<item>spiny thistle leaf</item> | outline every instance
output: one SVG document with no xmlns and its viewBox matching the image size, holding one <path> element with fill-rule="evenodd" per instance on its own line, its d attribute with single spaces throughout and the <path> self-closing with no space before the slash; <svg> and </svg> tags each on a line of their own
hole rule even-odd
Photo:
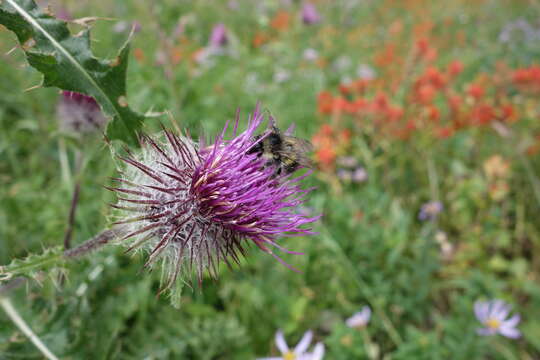
<svg viewBox="0 0 540 360">
<path fill-rule="evenodd" d="M 62 247 L 59 246 L 46 249 L 42 254 L 31 254 L 23 259 L 15 259 L 9 264 L 4 266 L 0 266 L 0 283 L 15 277 L 20 276 L 33 278 L 37 272 L 57 267 L 64 261 Z"/>
<path fill-rule="evenodd" d="M 57 87 L 64 90 L 79 92 L 94 97 L 98 102 L 106 114 L 112 117 L 107 129 L 107 134 L 110 139 L 119 139 L 134 145 L 138 144 L 136 132 L 141 128 L 144 116 L 130 109 L 127 102 L 126 87 L 126 73 L 128 62 L 129 46 L 128 42 L 124 45 L 115 59 L 111 60 L 99 59 L 93 56 L 90 44 L 90 31 L 86 29 L 74 36 L 70 32 L 65 22 L 41 11 L 33 0 L 5 0 L 0 2 L 0 23 L 15 33 L 18 39 L 30 65 L 42 73 L 44 77 L 42 85 L 46 87 Z"/>
</svg>

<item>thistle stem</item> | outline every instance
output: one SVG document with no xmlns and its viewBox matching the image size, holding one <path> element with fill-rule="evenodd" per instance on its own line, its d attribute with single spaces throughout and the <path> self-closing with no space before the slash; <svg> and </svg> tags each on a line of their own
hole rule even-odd
<svg viewBox="0 0 540 360">
<path fill-rule="evenodd" d="M 13 306 L 11 302 L 8 298 L 0 296 L 0 304 L 8 316 L 13 322 L 31 341 L 46 358 L 50 360 L 59 360 L 47 347 L 32 330 L 22 318 L 17 311 Z"/>
<path fill-rule="evenodd" d="M 76 163 L 75 167 L 76 177 L 74 188 L 72 196 L 70 209 L 68 219 L 68 224 L 65 232 L 64 241 L 64 249 L 66 250 L 71 247 L 71 241 L 75 219 L 76 210 L 78 203 L 80 191 L 80 179 L 79 175 L 82 163 L 82 153 L 77 149 L 75 155 L 76 159 Z"/>
</svg>

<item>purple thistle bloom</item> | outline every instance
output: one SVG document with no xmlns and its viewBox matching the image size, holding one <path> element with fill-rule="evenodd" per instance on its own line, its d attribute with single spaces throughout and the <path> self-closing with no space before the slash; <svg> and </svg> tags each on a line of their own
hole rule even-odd
<svg viewBox="0 0 540 360">
<path fill-rule="evenodd" d="M 422 206 L 418 215 L 418 219 L 422 221 L 431 220 L 435 219 L 438 215 L 443 210 L 443 206 L 441 202 L 439 201 L 431 201 L 422 205 Z"/>
<path fill-rule="evenodd" d="M 87 133 L 95 131 L 103 128 L 107 121 L 95 99 L 80 93 L 68 91 L 63 91 L 57 106 L 57 113 L 60 123 L 60 128 L 65 131 L 72 132 Z"/>
<path fill-rule="evenodd" d="M 125 224 L 127 233 L 121 240 L 130 240 L 130 249 L 143 248 L 150 252 L 146 265 L 151 265 L 158 259 L 162 259 L 169 278 L 164 289 L 172 286 L 181 272 L 196 272 L 200 285 L 204 269 L 213 277 L 217 277 L 219 261 L 223 261 L 230 267 L 230 259 L 239 264 L 240 255 L 246 255 L 245 246 L 251 242 L 287 266 L 271 249 L 276 248 L 293 254 L 276 243 L 278 237 L 314 234 L 301 226 L 319 219 L 298 213 L 304 197 L 312 189 L 301 189 L 298 182 L 310 173 L 296 178 L 285 176 L 275 176 L 275 168 L 264 166 L 265 160 L 247 152 L 263 138 L 255 140 L 255 131 L 265 118 L 257 107 L 249 119 L 246 131 L 237 135 L 239 116 L 237 115 L 232 139 L 225 140 L 226 125 L 222 133 L 217 136 L 213 145 L 197 144 L 189 138 L 164 130 L 164 139 L 141 136 L 142 152 L 138 155 L 131 154 L 120 159 L 128 165 L 121 179 L 113 179 L 122 185 L 110 189 L 118 193 L 118 202 L 114 207 L 120 210 L 116 224 Z"/>
<path fill-rule="evenodd" d="M 486 302 L 476 301 L 474 305 L 474 311 L 477 318 L 485 327 L 485 328 L 476 329 L 478 334 L 484 336 L 499 334 L 509 338 L 515 339 L 520 337 L 521 333 L 516 327 L 520 321 L 520 315 L 516 314 L 507 320 L 511 308 L 510 305 L 501 300 L 492 300 Z"/>
<path fill-rule="evenodd" d="M 302 8 L 302 19 L 304 23 L 308 25 L 313 24 L 319 23 L 321 21 L 321 17 L 318 12 L 316 8 L 312 3 L 306 2 L 305 2 Z"/>
<path fill-rule="evenodd" d="M 209 40 L 209 43 L 211 47 L 221 47 L 227 44 L 228 40 L 227 34 L 227 30 L 224 24 L 220 23 L 220 24 L 215 25 L 212 30 Z"/>
</svg>

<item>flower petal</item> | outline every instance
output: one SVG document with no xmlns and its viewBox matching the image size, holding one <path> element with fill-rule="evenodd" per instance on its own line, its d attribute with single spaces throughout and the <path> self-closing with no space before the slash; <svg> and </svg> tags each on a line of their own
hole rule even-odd
<svg viewBox="0 0 540 360">
<path fill-rule="evenodd" d="M 276 345 L 280 352 L 283 354 L 289 351 L 289 348 L 284 338 L 283 332 L 280 330 L 278 330 L 276 334 L 275 339 Z"/>
<path fill-rule="evenodd" d="M 515 327 L 520 321 L 520 315 L 518 314 L 513 315 L 510 319 L 503 321 L 501 326 L 504 327 Z"/>
<path fill-rule="evenodd" d="M 481 301 L 476 301 L 474 305 L 474 309 L 475 315 L 479 321 L 483 323 L 487 318 L 488 313 L 489 303 Z"/>
<path fill-rule="evenodd" d="M 311 356 L 310 360 L 322 360 L 325 352 L 325 347 L 323 343 L 320 342 L 316 344 L 312 353 Z"/>
<path fill-rule="evenodd" d="M 510 309 L 509 307 L 504 301 L 500 300 L 494 300 L 491 304 L 490 310 L 489 313 L 489 317 L 494 318 L 499 320 L 503 320 L 507 316 Z"/>
<path fill-rule="evenodd" d="M 294 350 L 294 352 L 297 356 L 302 354 L 306 351 L 310 344 L 313 336 L 313 332 L 310 330 L 305 333 L 300 341 L 297 345 Z"/>
<path fill-rule="evenodd" d="M 499 329 L 499 333 L 504 336 L 508 338 L 516 339 L 520 337 L 521 335 L 520 331 L 514 327 L 505 326 L 501 326 Z"/>
</svg>

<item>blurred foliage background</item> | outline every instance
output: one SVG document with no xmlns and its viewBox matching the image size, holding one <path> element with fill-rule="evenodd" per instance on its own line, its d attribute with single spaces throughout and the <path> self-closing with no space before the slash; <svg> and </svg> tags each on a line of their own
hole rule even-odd
<svg viewBox="0 0 540 360">
<path fill-rule="evenodd" d="M 62 359 L 247 359 L 278 353 L 272 341 L 276 329 L 282 329 L 293 344 L 309 328 L 326 346 L 326 359 L 540 359 L 540 239 L 538 217 L 540 206 L 540 123 L 540 4 L 534 1 L 465 0 L 438 2 L 423 0 L 347 1 L 313 0 L 321 19 L 309 24 L 303 21 L 301 1 L 182 1 L 178 0 L 105 2 L 67 1 L 50 2 L 54 12 L 67 18 L 102 17 L 92 28 L 94 52 L 112 58 L 136 23 L 128 81 L 130 105 L 142 112 L 169 111 L 179 124 L 194 133 L 214 134 L 241 108 L 243 119 L 259 100 L 284 129 L 295 122 L 298 136 L 313 140 L 318 168 L 307 182 L 317 185 L 304 211 L 324 215 L 315 227 L 319 235 L 283 240 L 285 247 L 306 253 L 282 257 L 303 272 L 295 273 L 253 248 L 242 266 L 231 270 L 222 265 L 220 281 L 205 280 L 202 289 L 184 289 L 180 308 L 172 307 L 166 296 L 156 297 L 160 274 L 141 271 L 145 258 L 125 256 L 122 248 L 112 246 L 64 268 L 65 281 L 58 283 L 58 272 L 36 275 L 33 281 L 9 294 L 21 314 L 52 351 Z M 0 27 L 0 265 L 62 243 L 73 189 L 75 152 L 85 153 L 73 243 L 80 243 L 105 228 L 113 196 L 103 188 L 115 174 L 115 163 L 100 136 L 71 137 L 59 132 L 56 111 L 58 89 L 25 90 L 40 83 L 40 75 L 27 65 L 11 33 Z M 471 309 L 477 299 L 504 298 L 521 316 L 521 340 L 478 336 L 474 330 L 480 326 Z M 0 313 L 0 359 L 39 359 L 41 355 L 4 315 Z M 375 311 L 364 333 L 347 327 L 343 321 L 366 304 Z M 208 52 L 210 32 L 219 22 L 226 26 L 227 41 L 218 52 Z M 169 122 L 164 115 L 145 122 L 148 133 Z"/>
</svg>

